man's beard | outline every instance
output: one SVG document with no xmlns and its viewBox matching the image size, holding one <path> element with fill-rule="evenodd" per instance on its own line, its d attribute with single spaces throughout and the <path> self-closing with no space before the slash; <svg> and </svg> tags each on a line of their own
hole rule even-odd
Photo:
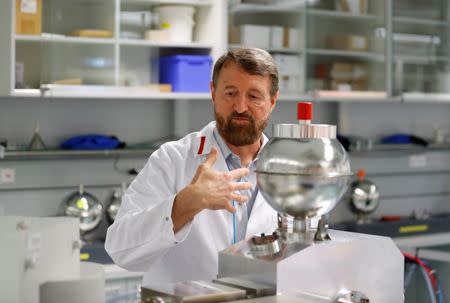
<svg viewBox="0 0 450 303">
<path fill-rule="evenodd" d="M 263 131 L 266 127 L 268 122 L 268 118 L 257 123 L 254 118 L 250 113 L 246 112 L 240 114 L 234 111 L 230 116 L 226 118 L 219 115 L 215 110 L 214 115 L 215 113 L 216 124 L 219 132 L 226 142 L 235 146 L 243 146 L 252 144 L 259 140 Z M 247 118 L 249 123 L 245 124 L 238 124 L 233 121 L 233 118 Z"/>
</svg>

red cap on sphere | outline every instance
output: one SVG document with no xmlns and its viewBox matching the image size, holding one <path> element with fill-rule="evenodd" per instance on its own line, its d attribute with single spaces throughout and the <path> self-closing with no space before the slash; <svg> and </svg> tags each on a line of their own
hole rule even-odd
<svg viewBox="0 0 450 303">
<path fill-rule="evenodd" d="M 297 119 L 300 120 L 312 120 L 312 103 L 310 102 L 299 102 L 297 105 Z"/>
</svg>

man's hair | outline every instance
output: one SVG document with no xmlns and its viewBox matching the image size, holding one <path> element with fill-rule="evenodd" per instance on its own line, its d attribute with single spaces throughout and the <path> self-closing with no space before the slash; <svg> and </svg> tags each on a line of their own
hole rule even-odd
<svg viewBox="0 0 450 303">
<path fill-rule="evenodd" d="M 279 88 L 279 82 L 278 71 L 272 56 L 267 51 L 257 48 L 235 48 L 237 49 L 232 49 L 227 52 L 218 59 L 214 66 L 212 79 L 214 87 L 216 87 L 219 74 L 224 65 L 230 62 L 236 62 L 243 70 L 252 75 L 269 76 L 271 81 L 270 95 L 273 97 L 277 92 Z"/>
</svg>

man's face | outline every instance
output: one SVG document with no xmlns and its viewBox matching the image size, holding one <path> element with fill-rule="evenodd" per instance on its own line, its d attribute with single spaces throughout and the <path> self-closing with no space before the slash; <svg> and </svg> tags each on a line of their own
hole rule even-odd
<svg viewBox="0 0 450 303">
<path fill-rule="evenodd" d="M 219 132 L 227 143 L 237 146 L 242 146 L 251 144 L 260 139 L 262 132 L 266 127 L 271 113 L 275 105 L 278 93 L 273 98 L 270 95 L 271 82 L 269 76 L 250 75 L 234 62 L 227 62 L 222 68 L 218 76 L 216 87 L 211 83 L 211 92 L 215 116 Z"/>
</svg>

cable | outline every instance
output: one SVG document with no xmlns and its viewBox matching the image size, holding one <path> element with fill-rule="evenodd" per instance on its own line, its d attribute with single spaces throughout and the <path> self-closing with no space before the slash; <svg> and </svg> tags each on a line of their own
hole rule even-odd
<svg viewBox="0 0 450 303">
<path fill-rule="evenodd" d="M 237 243 L 236 242 L 236 213 L 232 213 L 233 225 L 233 244 Z M 232 204 L 234 208 L 235 206 L 235 202 L 233 199 Z"/>
<path fill-rule="evenodd" d="M 404 289 L 405 291 L 408 287 L 412 279 L 415 272 L 416 272 L 417 268 L 418 265 L 416 263 L 412 263 L 409 267 L 408 270 L 405 275 L 404 282 Z"/>
<path fill-rule="evenodd" d="M 432 285 L 434 290 L 436 291 L 437 289 L 437 285 L 436 278 L 434 274 L 434 271 L 429 267 L 419 258 L 408 253 L 403 252 L 404 257 L 416 263 L 423 268 L 424 268 L 427 273 Z"/>
<path fill-rule="evenodd" d="M 424 278 L 429 295 L 430 295 L 431 303 L 441 303 L 442 297 L 442 291 L 439 286 L 434 270 L 427 265 L 424 261 L 419 258 L 408 253 L 403 252 L 405 259 L 409 261 L 419 265 Z"/>
<path fill-rule="evenodd" d="M 430 302 L 433 303 L 437 303 L 435 292 L 433 289 L 433 287 L 430 279 L 428 273 L 424 267 L 420 267 L 422 273 L 425 281 L 429 296 L 430 296 Z"/>
</svg>

